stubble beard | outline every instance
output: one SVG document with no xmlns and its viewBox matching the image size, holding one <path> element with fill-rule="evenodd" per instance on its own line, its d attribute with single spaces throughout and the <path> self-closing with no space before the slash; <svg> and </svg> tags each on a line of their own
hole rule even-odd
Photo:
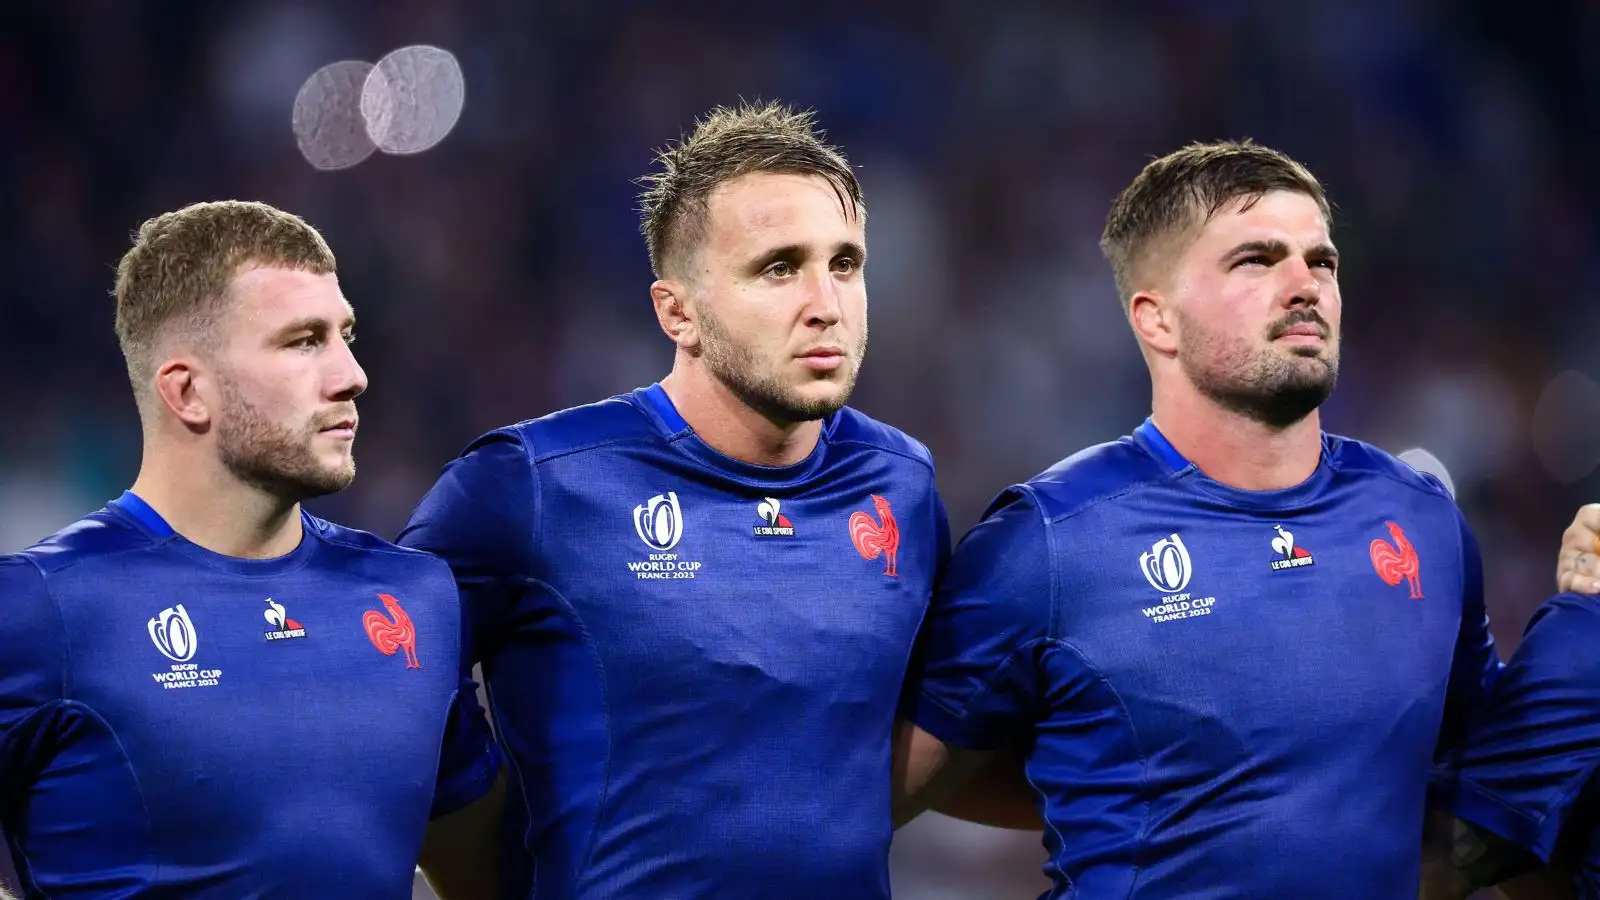
<svg viewBox="0 0 1600 900">
<path fill-rule="evenodd" d="M 865 328 L 847 360 L 842 389 L 831 397 L 814 399 L 805 397 L 785 383 L 778 373 L 768 368 L 748 344 L 735 340 L 713 315 L 702 313 L 699 323 L 702 337 L 701 353 L 704 363 L 713 376 L 746 405 L 772 421 L 794 423 L 818 420 L 834 413 L 846 405 L 855 385 L 866 344 Z"/>
<path fill-rule="evenodd" d="M 343 465 L 330 466 L 320 461 L 311 446 L 320 430 L 312 422 L 297 430 L 272 421 L 231 386 L 225 383 L 223 387 L 223 410 L 218 422 L 218 455 L 224 467 L 241 481 L 280 499 L 296 502 L 342 491 L 352 483 L 355 473 L 354 456 L 346 458 Z"/>
<path fill-rule="evenodd" d="M 1201 394 L 1231 412 L 1276 429 L 1283 429 L 1306 418 L 1329 398 L 1337 383 L 1339 363 L 1338 347 L 1331 339 L 1323 348 L 1299 347 L 1286 357 L 1271 347 L 1252 347 L 1248 342 L 1223 339 L 1202 331 L 1202 340 L 1186 345 L 1178 360 L 1184 372 Z M 1192 325 L 1184 325 L 1186 334 L 1193 334 Z"/>
</svg>

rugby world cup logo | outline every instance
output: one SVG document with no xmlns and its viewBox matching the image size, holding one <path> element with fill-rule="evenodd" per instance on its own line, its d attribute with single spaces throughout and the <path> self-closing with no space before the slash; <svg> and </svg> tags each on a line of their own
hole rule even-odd
<svg viewBox="0 0 1600 900">
<path fill-rule="evenodd" d="M 179 604 L 174 607 L 163 610 L 159 615 L 148 620 L 147 627 L 153 643 L 160 652 L 175 662 L 186 662 L 194 657 L 197 649 L 197 633 L 183 605 Z"/>
<path fill-rule="evenodd" d="M 1174 533 L 1168 537 L 1157 542 L 1140 556 L 1140 568 L 1148 582 L 1158 591 L 1169 595 L 1181 592 L 1188 584 L 1192 571 L 1190 556 L 1178 534 Z"/>
<path fill-rule="evenodd" d="M 637 534 L 644 543 L 653 550 L 663 552 L 670 550 L 678 543 L 682 535 L 682 521 L 680 505 L 675 492 L 668 492 L 663 495 L 656 495 L 645 503 L 635 507 L 633 514 Z"/>
</svg>

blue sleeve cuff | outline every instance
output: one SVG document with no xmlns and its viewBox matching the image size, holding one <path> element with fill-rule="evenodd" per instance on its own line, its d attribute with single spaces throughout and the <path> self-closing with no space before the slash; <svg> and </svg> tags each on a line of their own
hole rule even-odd
<svg viewBox="0 0 1600 900">
<path fill-rule="evenodd" d="M 1431 791 L 1435 805 L 1453 814 L 1458 818 L 1488 830 L 1536 855 L 1542 862 L 1549 863 L 1559 829 L 1546 827 L 1546 820 L 1528 815 L 1507 805 L 1493 795 L 1467 780 L 1453 780 L 1448 788 Z"/>
<path fill-rule="evenodd" d="M 457 771 L 441 777 L 437 784 L 434 801 L 430 814 L 430 819 L 437 819 L 470 805 L 485 795 L 495 783 L 501 770 L 501 754 L 497 744 L 490 742 L 482 753 L 476 755 L 471 763 Z"/>
<path fill-rule="evenodd" d="M 914 723 L 924 731 L 948 745 L 967 750 L 983 751 L 997 749 L 1004 741 L 1004 735 L 995 733 L 986 723 L 975 718 L 952 712 L 924 692 L 918 696 L 914 705 L 906 711 Z"/>
</svg>

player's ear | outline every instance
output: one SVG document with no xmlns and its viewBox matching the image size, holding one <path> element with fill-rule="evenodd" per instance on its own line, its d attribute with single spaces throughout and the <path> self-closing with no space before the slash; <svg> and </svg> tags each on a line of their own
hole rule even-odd
<svg viewBox="0 0 1600 900">
<path fill-rule="evenodd" d="M 673 279 L 660 279 L 651 284 L 650 292 L 659 325 L 669 338 L 682 349 L 693 351 L 698 347 L 699 341 L 698 331 L 688 303 L 688 291 L 686 283 Z"/>
<path fill-rule="evenodd" d="M 202 390 L 202 383 L 210 379 L 203 368 L 191 357 L 181 356 L 167 360 L 159 366 L 155 374 L 154 387 L 159 403 L 192 430 L 202 430 L 210 423 L 212 413 L 205 395 L 210 392 Z"/>
<path fill-rule="evenodd" d="M 1177 354 L 1178 336 L 1172 303 L 1158 293 L 1151 291 L 1136 292 L 1129 300 L 1128 313 L 1130 324 L 1141 345 L 1158 354 L 1169 356 Z"/>
</svg>

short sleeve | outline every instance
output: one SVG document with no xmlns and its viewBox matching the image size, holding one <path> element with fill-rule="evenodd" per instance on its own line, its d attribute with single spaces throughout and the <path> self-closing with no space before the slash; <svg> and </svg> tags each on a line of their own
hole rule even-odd
<svg viewBox="0 0 1600 900">
<path fill-rule="evenodd" d="M 966 535 L 954 551 L 928 611 L 908 682 L 915 699 L 908 716 L 921 728 L 948 744 L 969 749 L 993 749 L 1039 712 L 1039 680 L 1036 652 L 1047 639 L 1052 613 L 1052 567 L 1043 517 L 1028 492 L 1018 489 L 1001 498 L 993 511 Z"/>
<path fill-rule="evenodd" d="M 1502 667 L 1497 655 L 1486 610 L 1482 561 L 1477 541 L 1464 517 L 1457 508 L 1456 514 L 1460 536 L 1462 559 L 1462 607 L 1458 635 L 1453 654 L 1445 706 L 1438 744 L 1438 754 L 1445 754 L 1461 740 L 1469 716 L 1483 704 Z"/>
<path fill-rule="evenodd" d="M 397 543 L 437 555 L 449 565 L 459 590 L 462 604 L 463 655 L 469 664 L 482 660 L 531 574 L 539 496 L 536 473 L 523 441 L 515 431 L 503 430 L 486 434 L 445 467 L 433 488 L 423 497 Z"/>
<path fill-rule="evenodd" d="M 950 544 L 950 529 L 947 508 L 939 492 L 936 488 L 933 492 L 933 501 L 935 520 L 936 553 L 935 574 L 935 584 L 943 574 L 948 564 L 951 555 Z"/>
<path fill-rule="evenodd" d="M 484 712 L 477 701 L 474 684 L 469 670 L 463 677 L 461 686 L 452 702 L 441 748 L 439 769 L 431 817 L 436 818 L 467 806 L 485 794 L 493 785 L 500 771 L 500 756 Z"/>
<path fill-rule="evenodd" d="M 1513 659 L 1500 676 L 1486 703 L 1470 720 L 1462 746 L 1439 768 L 1433 788 L 1433 801 L 1462 819 L 1497 833 L 1548 861 L 1560 832 L 1600 766 L 1600 652 L 1600 598 L 1560 594 L 1546 601 L 1534 616 Z"/>
<path fill-rule="evenodd" d="M 6 622 L 6 639 L 0 642 L 0 776 L 4 785 L 4 796 L 14 798 L 30 790 L 34 774 L 55 751 L 55 740 L 48 727 L 52 717 L 41 714 L 63 699 L 64 669 L 62 623 L 39 568 L 24 556 L 0 557 L 0 606 Z"/>
</svg>

